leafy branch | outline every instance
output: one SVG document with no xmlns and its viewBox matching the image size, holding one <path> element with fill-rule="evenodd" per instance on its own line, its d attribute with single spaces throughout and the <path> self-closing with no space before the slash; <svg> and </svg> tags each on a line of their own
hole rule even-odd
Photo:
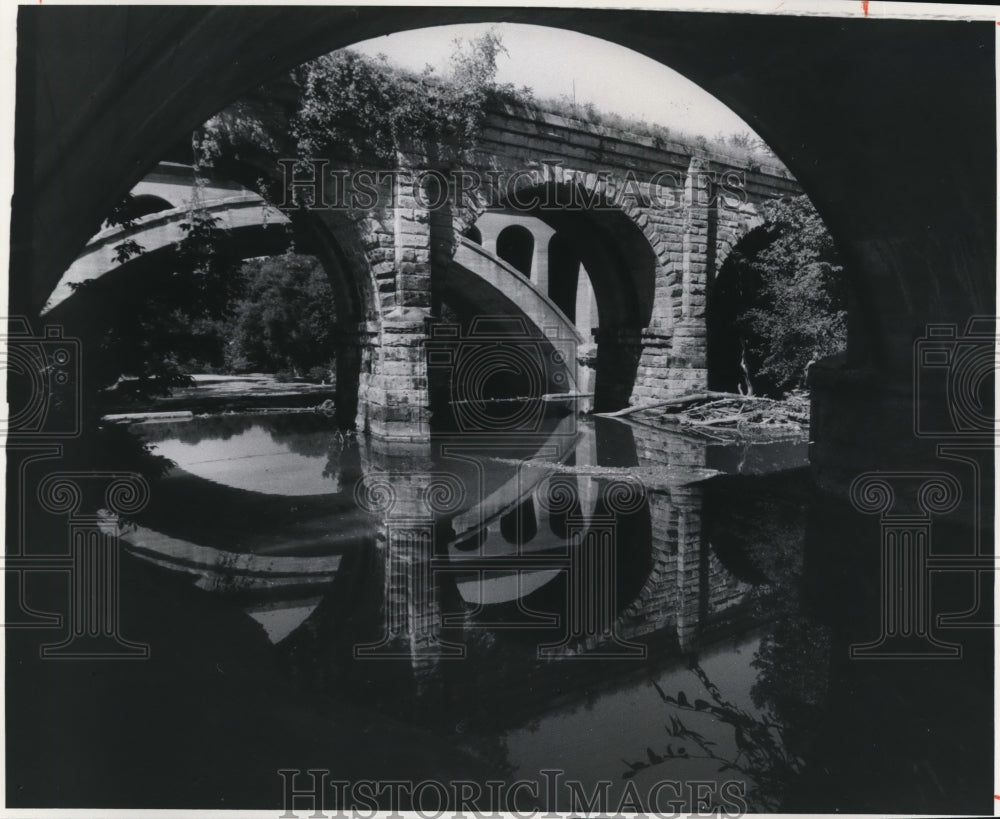
<svg viewBox="0 0 1000 819">
<path fill-rule="evenodd" d="M 819 215 L 805 196 L 770 201 L 763 206 L 765 244 L 746 257 L 734 256 L 733 263 L 744 308 L 737 318 L 737 326 L 747 345 L 746 351 L 758 376 L 777 394 L 803 386 L 810 361 L 842 352 L 846 344 L 846 277 L 834 243 Z"/>
<path fill-rule="evenodd" d="M 120 227 L 125 231 L 133 231 L 136 226 L 135 207 L 136 203 L 135 197 L 129 192 L 125 197 L 116 204 L 104 222 L 105 227 Z M 116 262 L 121 265 L 144 252 L 145 248 L 127 236 L 123 241 L 114 246 Z"/>
<path fill-rule="evenodd" d="M 434 164 L 462 160 L 476 147 L 490 101 L 516 93 L 509 86 L 496 84 L 497 61 L 506 51 L 498 34 L 491 30 L 470 41 L 456 40 L 448 76 L 436 76 L 431 68 L 418 75 L 391 66 L 383 59 L 373 59 L 347 49 L 311 60 L 224 110 L 207 122 L 194 140 L 198 164 L 204 166 L 233 159 L 273 169 L 275 158 L 294 156 L 302 158 L 327 157 L 349 165 L 364 162 L 396 167 L 401 151 Z"/>
<path fill-rule="evenodd" d="M 719 762 L 718 772 L 735 772 L 749 779 L 748 800 L 769 811 L 778 809 L 781 787 L 803 767 L 802 759 L 788 753 L 782 738 L 782 728 L 769 714 L 754 716 L 725 698 L 699 665 L 694 664 L 691 668 L 711 698 L 689 700 L 684 691 L 678 691 L 676 696 L 668 695 L 655 680 L 653 685 L 662 701 L 680 711 L 706 714 L 733 728 L 737 752 L 732 759 L 716 751 L 716 743 L 689 727 L 678 715 L 670 714 L 665 730 L 678 744 L 670 742 L 658 752 L 647 746 L 645 759 L 632 762 L 622 760 L 628 768 L 621 777 L 629 780 L 642 770 L 676 759 L 700 759 Z"/>
</svg>

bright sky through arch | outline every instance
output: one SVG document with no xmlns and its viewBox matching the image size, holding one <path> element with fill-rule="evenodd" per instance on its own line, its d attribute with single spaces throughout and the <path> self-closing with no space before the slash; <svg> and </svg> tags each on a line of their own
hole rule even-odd
<svg viewBox="0 0 1000 819">
<path fill-rule="evenodd" d="M 742 134 L 753 129 L 726 106 L 686 78 L 662 64 L 633 51 L 601 39 L 562 29 L 522 24 L 500 23 L 441 26 L 407 31 L 365 41 L 350 47 L 372 57 L 384 53 L 392 63 L 419 73 L 429 63 L 439 76 L 447 73 L 455 38 L 470 40 L 493 28 L 499 33 L 510 56 L 501 54 L 498 60 L 498 82 L 531 87 L 538 99 L 573 97 L 575 80 L 576 102 L 581 105 L 592 103 L 600 111 L 636 118 L 689 134 L 707 136 Z"/>
</svg>

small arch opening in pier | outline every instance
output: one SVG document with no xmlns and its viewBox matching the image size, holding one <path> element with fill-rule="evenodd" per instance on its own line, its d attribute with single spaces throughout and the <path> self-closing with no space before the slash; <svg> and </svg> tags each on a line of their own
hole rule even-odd
<svg viewBox="0 0 1000 819">
<path fill-rule="evenodd" d="M 534 238 L 530 230 L 520 225 L 510 225 L 498 235 L 496 244 L 497 254 L 500 258 L 507 262 L 527 278 L 531 279 L 532 269 L 532 261 L 534 250 Z"/>
</svg>

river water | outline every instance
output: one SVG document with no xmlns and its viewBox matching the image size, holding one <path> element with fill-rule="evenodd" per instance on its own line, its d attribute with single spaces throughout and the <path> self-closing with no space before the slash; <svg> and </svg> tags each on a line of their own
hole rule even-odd
<svg viewBox="0 0 1000 819">
<path fill-rule="evenodd" d="M 805 463 L 806 443 L 796 441 L 751 445 L 702 440 L 609 419 L 555 416 L 527 435 L 436 436 L 430 450 L 403 456 L 344 434 L 319 414 L 218 415 L 132 424 L 131 432 L 175 465 L 154 487 L 151 504 L 122 536 L 130 554 L 230 605 L 259 629 L 286 671 L 310 694 L 369 710 L 447 739 L 494 770 L 498 779 L 542 782 L 549 769 L 591 791 L 604 787 L 613 808 L 632 787 L 644 798 L 658 781 L 708 782 L 709 799 L 725 807 L 725 782 L 757 809 L 777 807 L 806 741 L 800 726 L 781 724 L 792 691 L 805 711 L 818 707 L 824 695 L 814 667 L 824 650 L 821 630 L 807 622 L 789 639 L 801 545 L 802 499 L 747 495 L 731 483 L 755 485 L 772 473 L 791 475 Z M 537 803 L 572 810 L 567 790 L 542 791 Z M 770 539 L 746 538 L 757 516 L 770 520 Z M 785 521 L 776 537 L 773 521 Z"/>
<path fill-rule="evenodd" d="M 111 423 L 58 449 L 43 445 L 9 448 L 10 549 L 25 544 L 32 571 L 7 571 L 6 688 L 7 804 L 18 807 L 165 808 L 287 811 L 292 787 L 299 816 L 312 815 L 310 774 L 288 780 L 289 771 L 311 771 L 350 788 L 342 793 L 320 782 L 328 817 L 335 806 L 408 808 L 392 782 L 427 783 L 416 800 L 428 816 L 469 796 L 479 811 L 541 808 L 654 810 L 662 817 L 690 811 L 883 812 L 981 814 L 992 769 L 993 629 L 934 625 L 917 647 L 954 655 L 853 659 L 852 651 L 887 635 L 883 520 L 814 489 L 804 441 L 739 445 L 615 419 L 551 415 L 528 429 L 433 436 L 429 447 L 388 446 L 341 431 L 322 413 L 298 410 Z M 936 571 L 929 613 L 992 617 L 969 571 Z M 932 522 L 933 556 L 967 554 L 974 541 L 955 513 Z M 149 480 L 148 503 L 131 506 L 107 481 L 139 471 Z M 116 594 L 105 609 L 80 611 L 74 578 Z M 107 576 L 66 558 L 105 555 Z M 92 516 L 114 499 L 123 517 Z"/>
</svg>

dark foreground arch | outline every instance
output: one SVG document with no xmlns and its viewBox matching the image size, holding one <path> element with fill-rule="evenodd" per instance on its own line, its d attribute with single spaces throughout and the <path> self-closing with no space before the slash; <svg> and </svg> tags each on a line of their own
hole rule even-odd
<svg viewBox="0 0 1000 819">
<path fill-rule="evenodd" d="M 936 457 L 937 438 L 914 435 L 914 349 L 929 323 L 949 325 L 954 340 L 963 337 L 970 317 L 994 313 L 996 247 L 995 22 L 969 23 L 578 9 L 231 7 L 43 7 L 19 8 L 15 184 L 11 244 L 11 312 L 36 316 L 49 292 L 115 203 L 185 134 L 243 93 L 281 71 L 331 49 L 393 31 L 459 22 L 506 21 L 558 26 L 607 39 L 672 66 L 734 109 L 756 129 L 800 182 L 842 249 L 856 292 L 846 361 L 818 368 L 813 389 L 813 472 L 823 486 L 844 491 L 856 474 L 871 469 L 906 471 L 946 469 Z M 884 690 L 847 655 L 848 642 L 873 636 L 856 632 L 855 586 L 841 596 L 827 590 L 826 603 L 838 649 L 830 666 L 840 682 L 793 812 L 828 804 L 847 810 L 982 814 L 991 800 L 993 736 L 987 715 L 992 704 L 992 645 L 987 655 L 970 636 L 963 662 L 882 662 Z M 832 539 L 828 552 L 835 562 L 846 548 L 868 567 L 877 544 L 877 520 L 855 538 Z M 812 605 L 823 605 L 823 589 L 846 565 L 817 566 L 807 558 L 807 569 L 821 578 Z M 815 518 L 809 525 L 833 532 L 852 511 L 847 505 L 835 516 Z M 927 403 L 948 407 L 946 380 L 926 388 Z M 18 708 L 10 712 L 22 737 L 37 735 L 37 724 L 25 725 Z M 45 796 L 53 797 L 48 765 L 38 764 Z M 992 468 L 982 476 L 981 497 L 993 498 Z M 110 804 L 96 780 L 89 804 Z M 14 678 L 14 695 L 30 690 L 23 678 Z M 241 796 L 252 802 L 257 782 L 248 782 Z M 191 777 L 174 777 L 169 786 L 176 791 Z M 54 697 L 44 703 L 47 709 L 69 699 Z M 31 758 L 19 751 L 8 764 Z M 260 799 L 276 792 L 268 782 Z"/>
<path fill-rule="evenodd" d="M 99 226 L 100 219 L 177 139 L 241 94 L 274 74 L 328 50 L 392 31 L 458 22 L 505 21 L 557 26 L 608 39 L 678 69 L 749 121 L 798 179 L 842 248 L 857 291 L 846 364 L 818 369 L 814 395 L 819 407 L 814 454 L 818 478 L 843 489 L 861 465 L 890 467 L 902 458 L 911 465 L 934 459 L 932 444 L 900 439 L 899 428 L 912 428 L 912 346 L 930 322 L 964 326 L 971 316 L 993 312 L 995 300 L 994 24 L 980 23 L 752 16 L 641 11 L 457 8 L 368 9 L 314 8 L 21 7 L 19 17 L 17 157 L 12 225 L 11 310 L 35 316 L 58 278 Z M 961 151 L 945 147 L 963 133 Z M 50 241 L 53 226 L 59 226 L 60 242 Z M 722 54 L 740 54 L 732 64 Z"/>
</svg>

